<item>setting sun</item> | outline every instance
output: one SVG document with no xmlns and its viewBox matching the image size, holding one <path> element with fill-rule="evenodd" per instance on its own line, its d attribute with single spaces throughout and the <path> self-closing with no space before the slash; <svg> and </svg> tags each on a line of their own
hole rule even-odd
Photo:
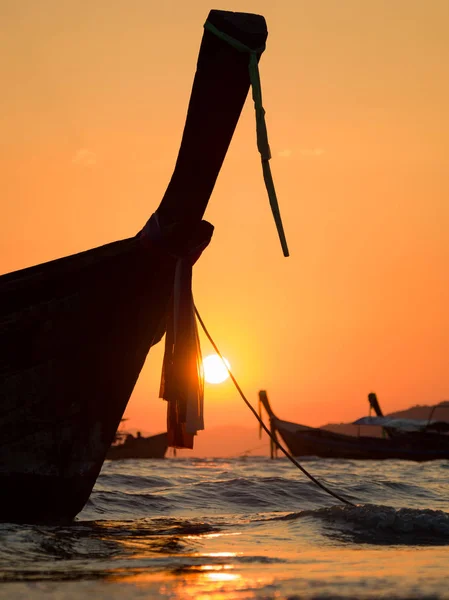
<svg viewBox="0 0 449 600">
<path fill-rule="evenodd" d="M 229 377 L 229 373 L 224 364 L 222 360 L 217 354 L 212 354 L 214 355 L 209 355 L 203 359 L 203 365 L 205 378 L 206 382 L 214 384 L 218 384 L 223 382 Z M 230 363 L 225 357 L 224 360 L 228 368 L 230 369 Z"/>
</svg>

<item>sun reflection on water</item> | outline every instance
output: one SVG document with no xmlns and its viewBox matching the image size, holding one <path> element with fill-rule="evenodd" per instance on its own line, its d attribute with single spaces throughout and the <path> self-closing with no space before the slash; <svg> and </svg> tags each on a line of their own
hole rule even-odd
<svg viewBox="0 0 449 600">
<path fill-rule="evenodd" d="M 198 570 L 205 571 L 216 571 L 234 568 L 230 565 L 201 565 Z"/>
<path fill-rule="evenodd" d="M 194 534 L 186 535 L 185 538 L 188 539 L 210 539 L 223 537 L 238 536 L 242 535 L 241 532 L 231 532 L 229 533 L 206 533 Z"/>
<path fill-rule="evenodd" d="M 205 578 L 211 581 L 220 582 L 230 581 L 234 581 L 242 579 L 242 575 L 234 573 L 214 572 L 204 574 Z"/>
<path fill-rule="evenodd" d="M 110 579 L 124 583 L 128 583 L 140 587 L 148 588 L 150 599 L 151 595 L 150 590 L 155 590 L 156 586 L 161 597 L 168 597 L 180 600 L 225 600 L 253 597 L 253 593 L 248 597 L 248 590 L 254 591 L 273 582 L 273 578 L 260 576 L 255 577 L 238 572 L 228 572 L 233 570 L 235 566 L 227 565 L 204 565 L 187 568 L 179 575 L 170 575 L 158 573 L 142 572 L 127 576 L 122 576 Z"/>
<path fill-rule="evenodd" d="M 197 553 L 197 556 L 210 557 L 236 557 L 238 553 L 232 552 L 210 552 L 208 553 Z"/>
</svg>

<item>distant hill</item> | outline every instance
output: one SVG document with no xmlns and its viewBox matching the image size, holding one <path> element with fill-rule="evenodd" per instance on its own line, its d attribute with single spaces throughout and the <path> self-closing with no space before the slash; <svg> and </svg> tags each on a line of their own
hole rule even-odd
<svg viewBox="0 0 449 600">
<path fill-rule="evenodd" d="M 436 420 L 449 421 L 449 399 L 436 405 L 416 405 L 404 410 L 386 414 L 385 416 L 396 418 L 400 418 L 422 420 L 427 420 L 434 409 L 432 419 Z M 358 435 L 359 427 L 350 423 L 331 423 L 321 426 L 321 428 L 338 433 L 343 433 L 349 435 Z M 363 434 L 379 438 L 382 434 L 382 427 L 363 426 Z"/>
<path fill-rule="evenodd" d="M 424 420 L 428 419 L 434 408 L 433 419 L 449 421 L 449 399 L 436 405 L 417 405 L 405 410 L 391 413 L 387 415 L 396 418 L 407 418 L 411 419 Z"/>
</svg>

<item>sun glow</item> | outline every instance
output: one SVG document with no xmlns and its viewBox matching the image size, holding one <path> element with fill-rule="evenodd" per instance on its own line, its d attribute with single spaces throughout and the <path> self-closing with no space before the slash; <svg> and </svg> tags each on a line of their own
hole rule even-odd
<svg viewBox="0 0 449 600">
<path fill-rule="evenodd" d="M 228 371 L 223 363 L 222 359 L 218 355 L 214 354 L 213 355 L 209 355 L 203 359 L 204 374 L 206 382 L 214 384 L 218 384 L 224 382 L 229 376 Z M 226 364 L 230 369 L 230 364 L 228 360 L 224 358 Z"/>
</svg>

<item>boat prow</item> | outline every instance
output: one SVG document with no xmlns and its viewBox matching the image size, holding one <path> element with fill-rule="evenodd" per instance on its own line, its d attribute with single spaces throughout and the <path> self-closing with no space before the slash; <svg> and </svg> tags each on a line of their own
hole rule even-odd
<svg viewBox="0 0 449 600">
<path fill-rule="evenodd" d="M 211 238 L 213 227 L 202 219 L 250 88 L 249 57 L 209 31 L 204 30 L 181 146 L 172 178 L 151 223 L 157 225 L 154 237 L 142 234 L 75 255 L 5 275 L 0 280 L 0 520 L 20 522 L 60 521 L 71 520 L 81 511 L 93 488 L 150 348 L 161 339 L 165 331 L 178 260 L 203 248 Z M 263 16 L 212 10 L 207 19 L 216 29 L 254 50 L 252 56 L 260 57 L 268 33 Z"/>
</svg>

